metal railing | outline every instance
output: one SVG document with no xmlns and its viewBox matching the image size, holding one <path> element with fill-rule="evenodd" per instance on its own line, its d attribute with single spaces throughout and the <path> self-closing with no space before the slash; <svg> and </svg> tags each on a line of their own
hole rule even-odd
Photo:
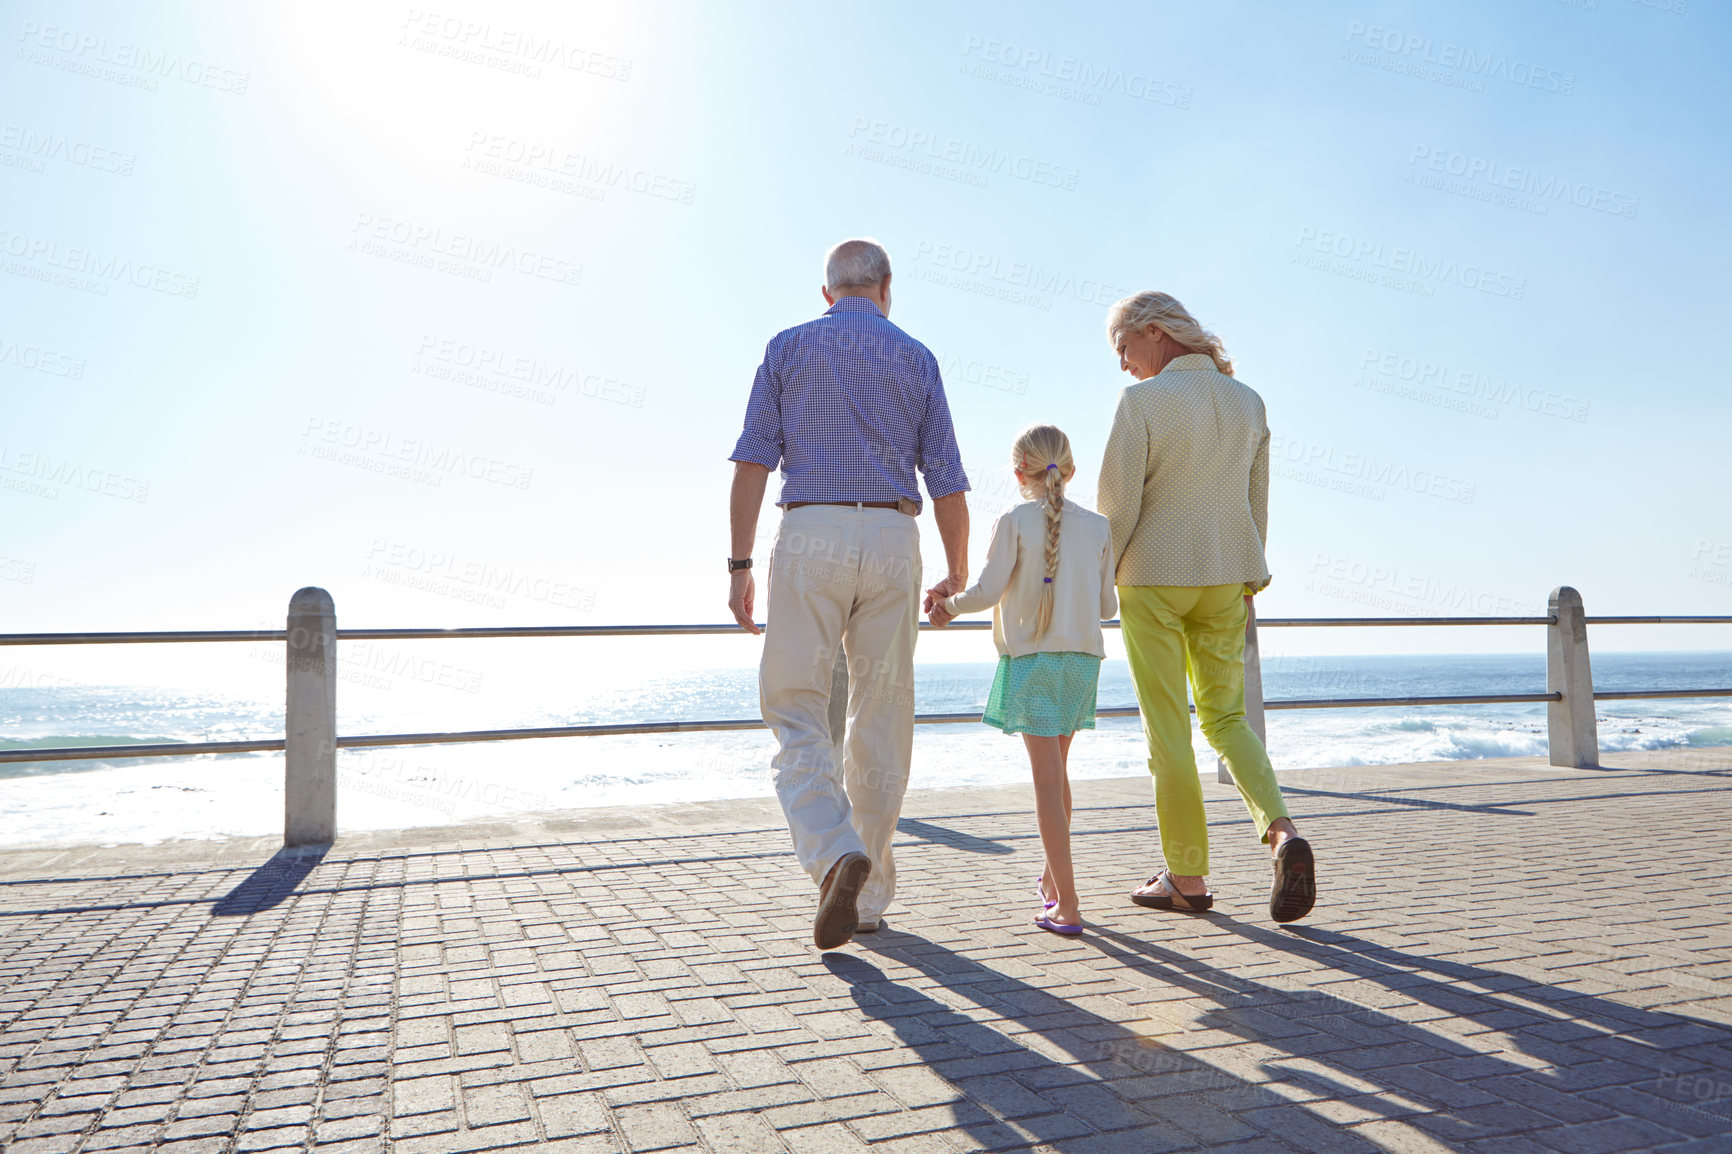
<svg viewBox="0 0 1732 1154">
<path fill-rule="evenodd" d="M 1586 636 L 1587 625 L 1732 624 L 1732 616 L 1705 615 L 1586 616 L 1576 590 L 1562 586 L 1551 594 L 1549 615 L 1492 617 L 1286 618 L 1248 619 L 1245 667 L 1247 719 L 1260 737 L 1265 736 L 1264 713 L 1270 710 L 1536 703 L 1548 704 L 1548 748 L 1552 765 L 1586 769 L 1599 765 L 1594 701 L 1732 696 L 1732 687 L 1594 692 Z M 285 641 L 288 691 L 283 738 L 0 750 L 0 763 L 84 760 L 281 751 L 285 753 L 285 844 L 327 843 L 335 839 L 335 752 L 340 749 L 550 738 L 741 731 L 763 728 L 761 718 L 661 721 L 399 734 L 337 735 L 335 711 L 336 641 L 373 640 L 732 635 L 740 630 L 733 624 L 492 627 L 445 629 L 336 629 L 334 603 L 324 590 L 310 587 L 295 593 L 285 629 L 0 634 L 0 646 Z M 1541 693 L 1279 699 L 1263 699 L 1259 630 L 1273 628 L 1532 626 L 1547 627 L 1547 692 Z M 849 675 L 846 655 L 838 650 L 834 664 L 829 723 L 839 745 L 844 724 Z M 916 724 L 980 722 L 979 712 L 916 714 Z M 1108 706 L 1095 711 L 1099 718 L 1136 717 L 1137 706 Z M 945 631 L 988 630 L 990 621 L 950 622 Z"/>
</svg>

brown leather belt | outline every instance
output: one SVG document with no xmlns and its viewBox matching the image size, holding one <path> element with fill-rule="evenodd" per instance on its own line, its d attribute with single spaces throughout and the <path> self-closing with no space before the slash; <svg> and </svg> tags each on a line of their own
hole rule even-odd
<svg viewBox="0 0 1732 1154">
<path fill-rule="evenodd" d="M 903 502 L 897 501 L 798 501 L 786 503 L 783 508 L 787 510 L 813 505 L 893 509 L 900 510 Z"/>
</svg>

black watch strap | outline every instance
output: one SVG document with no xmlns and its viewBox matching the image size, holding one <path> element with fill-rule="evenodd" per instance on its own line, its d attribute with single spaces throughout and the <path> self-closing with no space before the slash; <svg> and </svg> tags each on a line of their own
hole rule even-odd
<svg viewBox="0 0 1732 1154">
<path fill-rule="evenodd" d="M 728 561 L 728 569 L 730 573 L 744 569 L 750 569 L 752 566 L 752 559 L 748 558 L 737 560 L 730 558 Z"/>
</svg>

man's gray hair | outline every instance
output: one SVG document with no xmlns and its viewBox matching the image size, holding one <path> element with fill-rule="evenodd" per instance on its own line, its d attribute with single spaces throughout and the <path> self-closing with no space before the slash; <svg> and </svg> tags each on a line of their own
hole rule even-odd
<svg viewBox="0 0 1732 1154">
<path fill-rule="evenodd" d="M 845 288 L 874 288 L 890 276 L 891 270 L 887 251 L 877 241 L 867 238 L 855 238 L 838 243 L 827 252 L 825 264 L 825 285 L 832 293 Z"/>
</svg>

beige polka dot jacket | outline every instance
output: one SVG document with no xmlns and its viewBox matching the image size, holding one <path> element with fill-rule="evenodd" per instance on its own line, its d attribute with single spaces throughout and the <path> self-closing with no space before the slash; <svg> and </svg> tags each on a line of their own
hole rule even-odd
<svg viewBox="0 0 1732 1154">
<path fill-rule="evenodd" d="M 1117 563 L 1117 585 L 1208 586 L 1244 582 L 1253 592 L 1269 584 L 1266 556 L 1269 433 L 1263 401 L 1255 391 L 1217 370 L 1209 355 L 1191 354 L 1175 358 L 1157 375 L 1122 391 L 1100 471 L 1097 507 L 1110 521 Z"/>
</svg>

